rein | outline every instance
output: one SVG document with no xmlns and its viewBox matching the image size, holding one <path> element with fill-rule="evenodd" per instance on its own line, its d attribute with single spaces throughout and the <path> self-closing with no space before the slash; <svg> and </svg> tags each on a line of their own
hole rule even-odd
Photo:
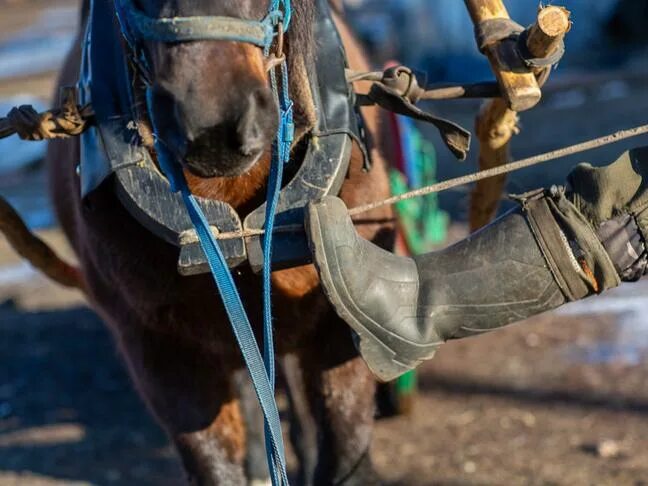
<svg viewBox="0 0 648 486">
<path fill-rule="evenodd" d="M 142 41 L 165 42 L 185 42 L 201 40 L 213 40 L 243 42 L 262 48 L 268 61 L 271 85 L 279 111 L 279 125 L 272 151 L 272 161 L 267 193 L 265 235 L 263 239 L 263 288 L 264 332 L 263 357 L 226 259 L 198 202 L 189 189 L 181 165 L 162 140 L 157 137 L 156 120 L 151 116 L 154 144 L 161 170 L 169 180 L 172 192 L 180 192 L 231 323 L 234 334 L 251 377 L 264 417 L 264 422 L 267 458 L 273 486 L 288 485 L 285 456 L 280 420 L 274 395 L 275 383 L 275 366 L 271 295 L 272 249 L 275 215 L 282 183 L 284 165 L 289 161 L 294 134 L 293 106 L 289 93 L 288 69 L 283 49 L 283 35 L 290 25 L 291 13 L 291 0 L 272 0 L 268 15 L 258 22 L 217 16 L 154 18 L 148 16 L 133 5 L 130 0 L 115 0 L 115 7 L 124 39 L 128 45 L 133 63 L 143 77 L 145 84 L 150 85 L 151 64 L 142 45 Z M 148 89 L 147 104 L 151 115 L 151 97 Z M 271 52 L 276 42 L 277 52 Z"/>
</svg>

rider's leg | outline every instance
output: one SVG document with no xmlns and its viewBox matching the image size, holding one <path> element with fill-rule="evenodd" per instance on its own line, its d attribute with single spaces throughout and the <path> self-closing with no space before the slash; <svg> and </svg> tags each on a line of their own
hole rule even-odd
<svg viewBox="0 0 648 486">
<path fill-rule="evenodd" d="M 313 251 L 325 291 L 339 313 L 354 329 L 360 351 L 374 373 L 384 380 L 392 379 L 433 356 L 436 349 L 443 341 L 479 334 L 526 318 L 616 286 L 624 279 L 631 279 L 644 272 L 646 262 L 643 229 L 648 225 L 643 212 L 648 203 L 648 193 L 643 186 L 643 180 L 648 180 L 648 157 L 645 151 L 633 151 L 606 169 L 595 169 L 582 165 L 570 177 L 571 191 L 567 195 L 557 187 L 521 198 L 522 207 L 506 215 L 480 232 L 445 250 L 408 259 L 386 252 L 358 237 L 343 202 L 333 197 L 309 207 L 308 227 Z"/>
</svg>

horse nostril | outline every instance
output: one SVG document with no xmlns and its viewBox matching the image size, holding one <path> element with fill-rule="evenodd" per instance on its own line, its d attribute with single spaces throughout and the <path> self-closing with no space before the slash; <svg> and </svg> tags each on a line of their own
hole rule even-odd
<svg viewBox="0 0 648 486">
<path fill-rule="evenodd" d="M 247 156 L 258 154 L 270 143 L 270 137 L 272 133 L 276 118 L 275 111 L 270 109 L 272 105 L 272 93 L 266 88 L 256 90 L 248 96 L 247 109 L 239 121 L 237 132 L 239 140 L 241 154 Z"/>
<path fill-rule="evenodd" d="M 259 109 L 263 110 L 267 109 L 271 107 L 273 102 L 273 96 L 271 90 L 266 88 L 256 90 L 252 93 L 251 98 L 255 102 Z"/>
</svg>

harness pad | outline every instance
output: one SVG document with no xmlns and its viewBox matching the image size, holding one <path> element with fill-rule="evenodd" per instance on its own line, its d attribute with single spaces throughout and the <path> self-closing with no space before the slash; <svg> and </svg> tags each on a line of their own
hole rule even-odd
<svg viewBox="0 0 648 486">
<path fill-rule="evenodd" d="M 181 196 L 170 192 L 168 182 L 155 165 L 147 149 L 141 145 L 131 108 L 130 76 L 119 25 L 112 2 L 92 1 L 84 39 L 81 72 L 79 86 L 82 103 L 92 102 L 96 115 L 96 126 L 83 134 L 80 167 L 82 196 L 86 197 L 102 184 L 112 182 L 117 196 L 129 213 L 142 225 L 157 236 L 181 249 L 178 266 L 179 272 L 185 276 L 210 272 L 208 264 L 196 238 L 192 236 L 193 226 L 185 211 Z M 362 140 L 354 94 L 345 77 L 346 56 L 326 0 L 318 0 L 315 30 L 316 42 L 315 64 L 309 67 L 309 78 L 318 117 L 304 160 L 293 179 L 285 186 L 280 196 L 276 220 L 278 225 L 302 225 L 306 205 L 327 195 L 338 195 L 347 173 L 354 140 L 360 143 L 366 156 L 367 152 Z M 233 233 L 264 228 L 265 223 L 265 205 L 252 212 L 243 223 L 234 209 L 224 202 L 197 198 L 213 230 L 222 233 Z M 308 263 L 311 258 L 305 233 L 277 233 L 273 262 L 277 269 Z M 262 238 L 258 237 L 218 240 L 230 267 L 236 267 L 247 260 L 256 272 L 263 266 Z"/>
</svg>

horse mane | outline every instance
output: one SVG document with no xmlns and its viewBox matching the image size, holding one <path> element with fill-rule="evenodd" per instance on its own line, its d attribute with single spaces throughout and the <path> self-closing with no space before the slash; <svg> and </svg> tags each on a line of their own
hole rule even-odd
<svg viewBox="0 0 648 486">
<path fill-rule="evenodd" d="M 301 139 L 305 134 L 313 129 L 317 121 L 317 115 L 310 87 L 309 75 L 312 71 L 315 62 L 314 55 L 316 41 L 314 37 L 315 13 L 315 0 L 298 0 L 293 3 L 292 19 L 287 39 L 287 55 L 291 84 L 290 88 L 295 104 L 294 113 L 297 131 L 297 140 Z"/>
<path fill-rule="evenodd" d="M 83 27 L 89 15 L 90 11 L 90 0 L 83 0 L 80 11 L 79 26 Z"/>
<path fill-rule="evenodd" d="M 288 40 L 289 56 L 293 61 L 301 56 L 304 59 L 310 60 L 314 51 L 314 44 L 315 42 L 313 29 L 315 18 L 315 0 L 298 0 L 293 3 L 293 11 Z M 295 66 L 291 64 L 291 69 Z"/>
</svg>

